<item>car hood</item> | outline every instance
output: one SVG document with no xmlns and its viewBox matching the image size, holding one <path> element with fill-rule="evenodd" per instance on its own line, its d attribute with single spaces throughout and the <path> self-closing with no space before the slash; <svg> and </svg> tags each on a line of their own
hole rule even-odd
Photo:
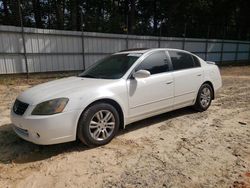
<svg viewBox="0 0 250 188">
<path fill-rule="evenodd" d="M 18 98 L 19 100 L 30 104 L 31 105 L 35 105 L 41 102 L 55 98 L 66 97 L 67 97 L 77 92 L 86 92 L 86 90 L 96 87 L 97 88 L 103 87 L 107 85 L 115 82 L 115 80 L 100 79 L 96 79 L 79 77 L 70 77 L 66 78 L 60 79 L 53 81 L 51 81 L 46 83 L 40 84 L 29 89 L 28 89 L 19 95 Z"/>
</svg>

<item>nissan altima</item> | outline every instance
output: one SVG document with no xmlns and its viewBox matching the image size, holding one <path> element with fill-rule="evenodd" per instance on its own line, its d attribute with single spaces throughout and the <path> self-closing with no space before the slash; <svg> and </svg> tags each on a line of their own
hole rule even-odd
<svg viewBox="0 0 250 188">
<path fill-rule="evenodd" d="M 218 90 L 222 85 L 221 77 L 218 67 L 212 62 L 206 62 L 199 57 L 187 51 L 172 49 L 159 48 L 157 49 L 138 49 L 122 51 L 100 60 L 78 76 L 69 77 L 52 81 L 38 85 L 27 90 L 20 94 L 15 101 L 11 110 L 11 120 L 13 124 L 13 128 L 17 135 L 26 140 L 37 144 L 44 145 L 54 144 L 72 141 L 78 139 L 88 146 L 93 146 L 104 145 L 111 141 L 118 132 L 119 128 L 123 128 L 130 123 L 180 108 L 191 106 L 200 111 L 204 111 L 208 109 Z"/>
</svg>

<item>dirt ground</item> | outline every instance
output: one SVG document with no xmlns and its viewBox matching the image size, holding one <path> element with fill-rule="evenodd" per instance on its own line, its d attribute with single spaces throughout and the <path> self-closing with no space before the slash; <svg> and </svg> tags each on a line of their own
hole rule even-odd
<svg viewBox="0 0 250 188">
<path fill-rule="evenodd" d="M 189 108 L 185 108 L 141 121 L 130 125 L 124 130 L 120 131 L 119 135 L 109 144 L 101 147 L 89 149 L 77 142 L 48 146 L 38 146 L 18 138 L 12 130 L 9 117 L 10 105 L 21 91 L 33 85 L 49 80 L 51 78 L 35 78 L 28 82 L 23 80 L 2 78 L 0 84 L 0 187 L 61 187 L 136 187 L 235 187 L 250 188 L 250 66 L 234 67 L 222 68 L 221 72 L 223 77 L 223 87 L 207 112 L 198 113 Z"/>
</svg>

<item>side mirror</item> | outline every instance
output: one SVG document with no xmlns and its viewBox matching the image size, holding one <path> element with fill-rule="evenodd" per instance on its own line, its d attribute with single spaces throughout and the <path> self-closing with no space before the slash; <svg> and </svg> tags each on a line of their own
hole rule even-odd
<svg viewBox="0 0 250 188">
<path fill-rule="evenodd" d="M 138 71 L 134 73 L 133 72 L 133 77 L 136 78 L 146 78 L 150 76 L 151 75 L 149 71 L 145 70 L 140 70 Z"/>
</svg>

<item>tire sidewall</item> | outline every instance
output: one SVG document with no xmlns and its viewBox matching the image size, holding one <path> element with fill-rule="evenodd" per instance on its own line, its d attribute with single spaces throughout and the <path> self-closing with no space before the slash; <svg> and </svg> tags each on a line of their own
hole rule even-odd
<svg viewBox="0 0 250 188">
<path fill-rule="evenodd" d="M 97 103 L 93 105 L 92 105 L 85 110 L 82 114 L 78 124 L 78 132 L 77 134 L 79 139 L 87 145 L 90 146 L 95 146 L 104 145 L 110 142 L 114 137 L 118 131 L 120 124 L 119 114 L 118 113 L 116 109 L 111 105 L 107 103 Z M 99 141 L 94 139 L 91 135 L 89 129 L 90 122 L 92 118 L 96 112 L 100 111 L 101 110 L 107 110 L 113 113 L 115 120 L 115 127 L 112 133 L 107 139 Z"/>
</svg>

